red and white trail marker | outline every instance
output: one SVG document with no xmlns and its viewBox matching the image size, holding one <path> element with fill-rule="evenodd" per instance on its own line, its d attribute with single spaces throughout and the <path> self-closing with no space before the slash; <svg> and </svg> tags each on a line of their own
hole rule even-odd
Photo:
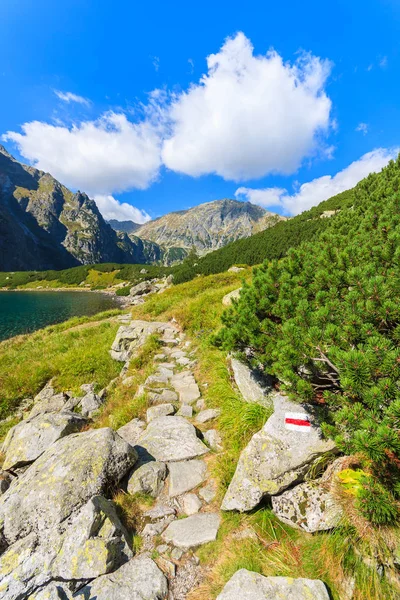
<svg viewBox="0 0 400 600">
<path fill-rule="evenodd" d="M 311 423 L 310 423 L 308 415 L 301 413 L 287 412 L 289 413 L 285 413 L 285 428 L 293 431 L 310 432 L 311 428 Z"/>
</svg>

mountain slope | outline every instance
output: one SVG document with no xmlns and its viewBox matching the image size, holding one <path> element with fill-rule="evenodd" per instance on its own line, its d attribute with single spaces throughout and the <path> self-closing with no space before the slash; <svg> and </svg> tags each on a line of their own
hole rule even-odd
<svg viewBox="0 0 400 600">
<path fill-rule="evenodd" d="M 148 239 L 166 248 L 182 248 L 188 250 L 194 247 L 200 255 L 221 247 L 235 240 L 247 237 L 257 232 L 268 228 L 285 218 L 269 212 L 262 208 L 246 202 L 225 199 L 206 203 L 187 210 L 168 214 L 145 224 L 135 231 L 135 235 L 143 239 Z"/>
<path fill-rule="evenodd" d="M 161 251 L 153 245 L 138 239 L 130 239 L 126 233 L 117 233 L 106 223 L 93 200 L 82 192 L 73 193 L 47 173 L 22 164 L 16 160 L 0 145 L 0 270 L 55 269 L 67 268 L 81 264 L 89 264 L 105 262 L 132 263 L 141 263 L 160 260 Z"/>
</svg>

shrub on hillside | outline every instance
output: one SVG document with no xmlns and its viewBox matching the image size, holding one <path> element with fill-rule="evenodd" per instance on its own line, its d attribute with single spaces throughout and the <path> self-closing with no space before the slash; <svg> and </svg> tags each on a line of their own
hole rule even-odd
<svg viewBox="0 0 400 600">
<path fill-rule="evenodd" d="M 116 295 L 122 297 L 128 296 L 130 292 L 131 287 L 130 286 L 126 286 L 116 290 Z"/>
<path fill-rule="evenodd" d="M 243 352 L 255 363 L 261 363 L 267 372 L 278 378 L 294 398 L 327 404 L 329 417 L 324 427 L 326 434 L 333 436 L 343 452 L 361 452 L 368 461 L 376 486 L 365 488 L 366 513 L 373 522 L 393 520 L 398 513 L 394 498 L 400 499 L 400 346 L 400 158 L 392 162 L 379 174 L 372 174 L 355 187 L 353 208 L 342 212 L 331 221 L 318 239 L 290 250 L 286 258 L 266 263 L 256 271 L 251 286 L 245 286 L 239 300 L 225 315 L 220 341 L 225 347 Z M 379 493 L 386 506 L 383 516 L 374 509 Z"/>
</svg>

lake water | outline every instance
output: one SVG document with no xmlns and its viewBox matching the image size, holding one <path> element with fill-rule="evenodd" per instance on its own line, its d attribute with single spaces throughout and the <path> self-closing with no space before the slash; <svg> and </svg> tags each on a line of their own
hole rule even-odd
<svg viewBox="0 0 400 600">
<path fill-rule="evenodd" d="M 118 307 L 117 301 L 107 294 L 83 292 L 12 292 L 0 292 L 0 341 L 16 335 L 31 332 L 51 324 L 62 322 L 74 316 L 93 315 L 99 312 Z"/>
</svg>

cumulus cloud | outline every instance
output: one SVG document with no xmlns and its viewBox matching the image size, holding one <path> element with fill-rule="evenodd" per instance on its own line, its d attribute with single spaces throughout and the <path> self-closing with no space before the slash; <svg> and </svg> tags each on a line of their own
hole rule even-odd
<svg viewBox="0 0 400 600">
<path fill-rule="evenodd" d="M 281 206 L 286 214 L 296 215 L 343 191 L 352 188 L 362 179 L 372 172 L 379 172 L 391 159 L 395 159 L 400 149 L 391 149 L 379 148 L 362 156 L 359 160 L 355 161 L 334 176 L 327 175 L 313 180 L 300 186 L 297 192 L 291 195 L 286 190 L 279 188 L 254 189 L 242 187 L 237 190 L 235 194 L 237 198 L 247 200 L 265 207 Z"/>
<path fill-rule="evenodd" d="M 145 211 L 138 209 L 127 203 L 121 202 L 116 199 L 111 195 L 96 195 L 94 199 L 101 213 L 106 220 L 116 219 L 122 221 L 127 220 L 131 220 L 138 224 L 142 224 L 150 220 L 151 218 Z"/>
<path fill-rule="evenodd" d="M 85 104 L 83 105 L 89 106 L 91 102 L 87 99 L 81 96 L 75 94 L 71 92 L 63 92 L 58 90 L 54 90 L 55 95 L 61 100 L 68 103 L 73 102 L 80 104 Z"/>
<path fill-rule="evenodd" d="M 109 112 L 97 120 L 84 122 L 70 127 L 35 121 L 22 125 L 22 133 L 8 132 L 2 139 L 15 142 L 21 154 L 28 159 L 38 168 L 49 172 L 67 186 L 85 191 L 93 195 L 106 195 L 131 189 L 146 189 L 157 177 L 160 165 L 160 151 L 161 139 L 156 125 L 148 118 L 136 123 L 129 121 L 125 114 Z"/>
<path fill-rule="evenodd" d="M 193 176 L 215 173 L 228 180 L 244 180 L 260 177 L 273 172 L 288 174 L 296 171 L 304 158 L 313 154 L 321 147 L 321 135 L 329 129 L 331 102 L 323 89 L 332 66 L 329 62 L 303 52 L 294 64 L 285 63 L 277 52 L 271 50 L 264 56 L 255 55 L 250 40 L 241 32 L 234 37 L 227 39 L 218 53 L 210 55 L 207 59 L 208 71 L 199 82 L 172 99 L 169 114 L 171 121 L 171 135 L 164 143 L 162 155 L 164 163 L 169 169 Z"/>
</svg>

